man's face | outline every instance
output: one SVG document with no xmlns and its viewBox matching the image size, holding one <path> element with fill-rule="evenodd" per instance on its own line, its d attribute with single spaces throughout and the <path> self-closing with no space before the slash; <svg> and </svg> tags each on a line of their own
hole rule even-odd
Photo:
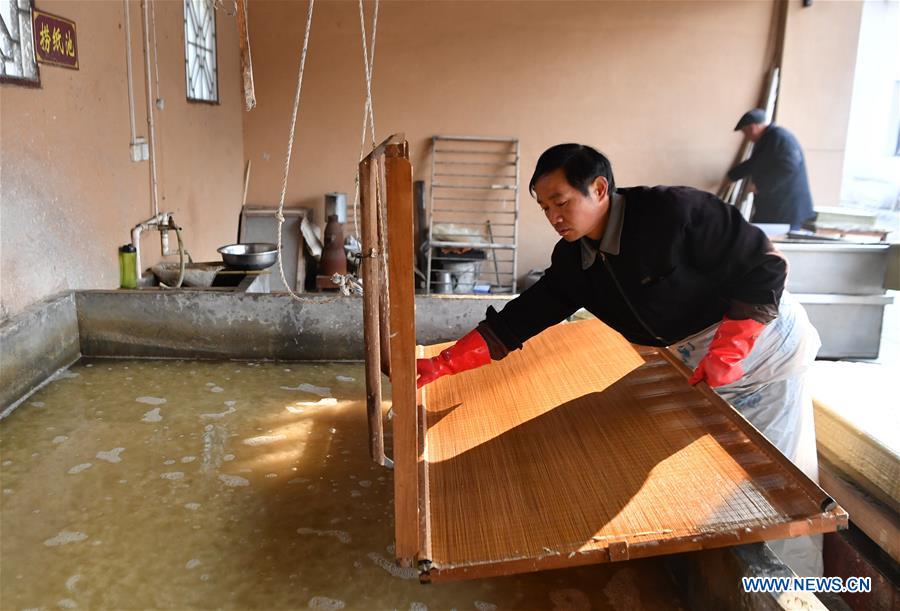
<svg viewBox="0 0 900 611">
<path fill-rule="evenodd" d="M 586 196 L 567 182 L 563 169 L 558 169 L 541 177 L 535 184 L 535 193 L 537 200 L 550 224 L 559 235 L 568 242 L 573 242 L 585 236 L 595 239 L 601 238 L 600 222 L 608 205 L 607 193 L 608 185 L 605 178 L 599 177 L 595 180 Z"/>
<path fill-rule="evenodd" d="M 752 142 L 757 142 L 765 130 L 766 125 L 761 123 L 754 124 L 750 124 L 743 127 L 742 130 L 746 137 Z"/>
</svg>

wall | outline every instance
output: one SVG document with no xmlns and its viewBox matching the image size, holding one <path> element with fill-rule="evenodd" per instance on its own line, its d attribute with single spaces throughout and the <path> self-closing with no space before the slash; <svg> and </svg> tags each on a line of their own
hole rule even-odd
<svg viewBox="0 0 900 611">
<path fill-rule="evenodd" d="M 80 69 L 76 71 L 40 64 L 41 88 L 0 84 L 0 320 L 44 297 L 64 289 L 111 288 L 118 286 L 117 247 L 129 241 L 130 227 L 151 216 L 148 162 L 131 163 L 125 52 L 124 10 L 122 1 L 42 0 L 37 8 L 76 21 Z M 160 87 L 166 109 L 157 112 L 159 152 L 160 209 L 174 211 L 177 222 L 183 226 L 187 247 L 198 260 L 218 259 L 215 247 L 235 241 L 242 186 L 243 163 L 239 53 L 234 18 L 217 11 L 220 105 L 190 104 L 185 98 L 182 2 L 157 2 L 156 7 Z M 138 135 L 147 136 L 140 6 L 132 0 L 130 6 Z M 142 240 L 147 265 L 159 259 L 159 239 L 155 236 Z"/>
<path fill-rule="evenodd" d="M 526 185 L 538 155 L 548 146 L 566 140 L 593 144 L 611 156 L 618 184 L 686 184 L 715 191 L 741 145 L 741 136 L 731 131 L 739 115 L 759 102 L 773 48 L 774 3 L 768 2 L 382 2 L 373 81 L 378 139 L 402 130 L 409 139 L 417 179 L 428 179 L 428 138 L 434 134 L 470 134 L 520 137 L 522 149 L 521 182 Z M 330 191 L 352 192 L 365 95 L 357 3 L 317 2 L 315 10 L 286 205 L 314 207 L 321 222 L 323 193 Z M 839 158 L 845 131 L 823 134 L 810 128 L 826 113 L 846 116 L 852 66 L 859 4 L 818 2 L 801 14 L 799 0 L 791 5 L 782 116 L 809 148 L 813 186 L 817 194 L 830 189 L 832 161 Z M 256 205 L 277 205 L 307 4 L 251 0 L 250 24 L 259 108 L 244 116 L 246 157 L 254 163 L 248 199 Z M 520 273 L 545 266 L 556 238 L 531 197 L 522 193 Z"/>
<path fill-rule="evenodd" d="M 520 137 L 522 154 L 521 182 L 526 185 L 538 155 L 548 146 L 566 140 L 593 144 L 611 156 L 618 184 L 690 184 L 715 190 L 736 153 L 741 138 L 731 130 L 738 116 L 754 103 L 762 88 L 772 12 L 770 3 L 645 2 L 382 2 L 379 16 L 373 91 L 378 139 L 398 130 L 407 133 L 417 179 L 427 179 L 428 139 L 432 134 L 470 134 Z M 331 190 L 352 193 L 365 93 L 357 3 L 318 2 L 315 9 L 286 205 L 317 207 L 321 221 L 322 194 Z M 252 0 L 250 18 L 258 108 L 244 116 L 246 157 L 254 163 L 248 201 L 260 206 L 278 203 L 306 4 Z M 545 265 L 555 237 L 531 197 L 522 193 L 520 272 Z"/>
<path fill-rule="evenodd" d="M 809 173 L 811 190 L 815 207 L 839 205 L 843 163 L 847 137 L 854 74 L 863 2 L 820 1 L 805 9 L 799 1 L 790 2 L 784 52 L 783 79 L 776 121 L 794 132 L 804 149 Z"/>
<path fill-rule="evenodd" d="M 417 179 L 426 179 L 428 138 L 435 133 L 519 136 L 522 144 L 522 182 L 526 183 L 538 155 L 549 144 L 571 140 L 595 144 L 611 156 L 619 184 L 687 184 L 714 190 L 739 149 L 740 136 L 730 131 L 737 117 L 759 99 L 771 51 L 772 2 L 391 2 L 382 2 L 378 30 L 374 90 L 378 138 L 403 130 L 410 140 Z M 129 228 L 150 215 L 148 164 L 130 162 L 122 3 L 114 1 L 46 0 L 38 8 L 77 21 L 81 70 L 42 66 L 40 89 L 0 84 L 0 320 L 61 289 L 114 288 L 117 284 L 116 247 L 127 241 Z M 188 104 L 184 98 L 182 4 L 175 1 L 156 2 L 163 111 L 158 112 L 160 209 L 174 211 L 195 260 L 218 259 L 215 248 L 235 239 L 245 157 L 253 162 L 248 203 L 277 205 L 306 6 L 303 2 L 250 0 L 250 18 L 258 108 L 242 113 L 238 46 L 234 18 L 218 10 L 220 105 Z M 287 203 L 315 207 L 321 221 L 322 193 L 336 190 L 352 193 L 365 97 L 357 3 L 320 1 L 316 7 Z M 860 2 L 816 2 L 809 9 L 790 3 L 781 122 L 795 131 L 807 150 L 814 196 L 820 205 L 832 203 L 845 138 Z M 522 194 L 520 273 L 544 266 L 555 237 L 531 198 Z M 138 134 L 146 136 L 139 4 L 131 0 Z M 158 239 L 144 238 L 143 247 L 148 265 L 158 258 Z"/>
</svg>

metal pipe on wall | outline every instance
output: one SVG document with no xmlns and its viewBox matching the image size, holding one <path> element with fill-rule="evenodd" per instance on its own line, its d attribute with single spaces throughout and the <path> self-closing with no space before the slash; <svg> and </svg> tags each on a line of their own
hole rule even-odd
<svg viewBox="0 0 900 611">
<path fill-rule="evenodd" d="M 129 0 L 123 0 L 124 16 L 124 23 L 126 39 L 126 69 L 128 92 L 129 115 L 131 135 L 130 144 L 133 145 L 137 136 L 136 131 L 135 110 L 133 88 L 132 49 L 132 41 L 130 21 L 130 15 Z"/>
<path fill-rule="evenodd" d="M 149 137 L 150 185 L 150 191 L 152 212 L 155 217 L 159 214 L 158 197 L 158 187 L 156 153 L 156 141 L 153 105 L 152 79 L 150 53 L 150 33 L 149 29 L 150 15 L 149 0 L 142 0 L 143 51 L 145 62 L 146 91 L 145 91 Z"/>
</svg>

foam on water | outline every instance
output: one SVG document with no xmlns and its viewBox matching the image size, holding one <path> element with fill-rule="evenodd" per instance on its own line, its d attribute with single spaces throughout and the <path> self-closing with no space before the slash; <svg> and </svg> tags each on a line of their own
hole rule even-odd
<svg viewBox="0 0 900 611">
<path fill-rule="evenodd" d="M 142 396 L 135 399 L 136 402 L 142 403 L 150 405 L 161 405 L 166 403 L 168 401 L 164 398 L 160 398 L 151 396 Z"/>
<path fill-rule="evenodd" d="M 322 596 L 313 596 L 308 603 L 308 608 L 313 609 L 335 610 L 342 609 L 346 606 L 344 601 L 337 599 L 333 599 Z"/>
<path fill-rule="evenodd" d="M 285 386 L 280 386 L 281 389 L 286 390 L 297 390 L 319 395 L 325 397 L 331 394 L 331 389 L 328 387 L 322 387 L 306 383 L 302 383 L 295 387 Z"/>
<path fill-rule="evenodd" d="M 162 420 L 162 416 L 160 414 L 160 408 L 155 408 L 143 414 L 142 421 L 150 423 L 154 422 L 158 422 Z"/>
<path fill-rule="evenodd" d="M 245 478 L 239 476 L 224 474 L 220 474 L 218 479 L 230 487 L 238 487 L 249 486 L 250 482 Z"/>
<path fill-rule="evenodd" d="M 350 543 L 352 539 L 349 532 L 338 530 L 319 530 L 305 527 L 297 528 L 297 534 L 310 534 L 322 537 L 331 537 L 335 538 L 342 543 Z"/>
<path fill-rule="evenodd" d="M 65 586 L 68 591 L 73 592 L 75 591 L 75 587 L 77 583 L 81 578 L 83 576 L 77 574 L 70 577 L 66 580 Z"/>
<path fill-rule="evenodd" d="M 113 449 L 108 451 L 101 451 L 96 454 L 96 458 L 112 463 L 117 463 L 121 461 L 120 453 L 126 448 L 122 447 L 117 447 Z"/>
<path fill-rule="evenodd" d="M 232 413 L 236 412 L 236 410 L 232 405 L 229 409 L 223 412 L 215 413 L 206 413 L 200 414 L 200 418 L 205 419 L 220 419 Z"/>
<path fill-rule="evenodd" d="M 81 463 L 70 468 L 68 471 L 69 474 L 75 474 L 80 473 L 92 467 L 92 463 Z"/>
<path fill-rule="evenodd" d="M 52 547 L 59 546 L 82 541 L 88 538 L 88 535 L 82 532 L 74 531 L 60 531 L 57 535 L 43 542 L 45 546 Z"/>
</svg>

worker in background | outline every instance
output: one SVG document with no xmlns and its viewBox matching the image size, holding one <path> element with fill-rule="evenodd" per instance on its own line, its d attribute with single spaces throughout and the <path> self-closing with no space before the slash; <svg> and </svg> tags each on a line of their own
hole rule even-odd
<svg viewBox="0 0 900 611">
<path fill-rule="evenodd" d="M 728 177 L 732 182 L 749 176 L 755 189 L 754 209 L 751 218 L 754 223 L 768 223 L 789 224 L 792 231 L 799 229 L 808 221 L 815 217 L 807 176 L 804 155 L 798 141 L 792 133 L 782 127 L 766 122 L 766 112 L 761 109 L 754 109 L 744 113 L 733 130 L 741 130 L 754 145 L 751 156 L 728 171 Z"/>
<path fill-rule="evenodd" d="M 815 481 L 818 475 L 811 399 L 806 389 L 805 374 L 821 344 L 801 305 L 784 292 L 787 264 L 760 229 L 746 222 L 736 209 L 708 193 L 687 187 L 648 187 L 616 188 L 610 161 L 597 150 L 580 144 L 559 144 L 542 153 L 528 187 L 560 239 L 542 278 L 498 311 L 489 306 L 485 319 L 472 331 L 434 358 L 417 360 L 417 383 L 420 387 L 444 375 L 455 374 L 501 359 L 537 334 L 584 307 L 632 343 L 670 348 L 692 369 L 691 384 L 704 381 L 751 421 L 772 443 Z M 800 575 L 821 576 L 821 549 L 808 540 L 799 551 L 777 551 Z"/>
</svg>

